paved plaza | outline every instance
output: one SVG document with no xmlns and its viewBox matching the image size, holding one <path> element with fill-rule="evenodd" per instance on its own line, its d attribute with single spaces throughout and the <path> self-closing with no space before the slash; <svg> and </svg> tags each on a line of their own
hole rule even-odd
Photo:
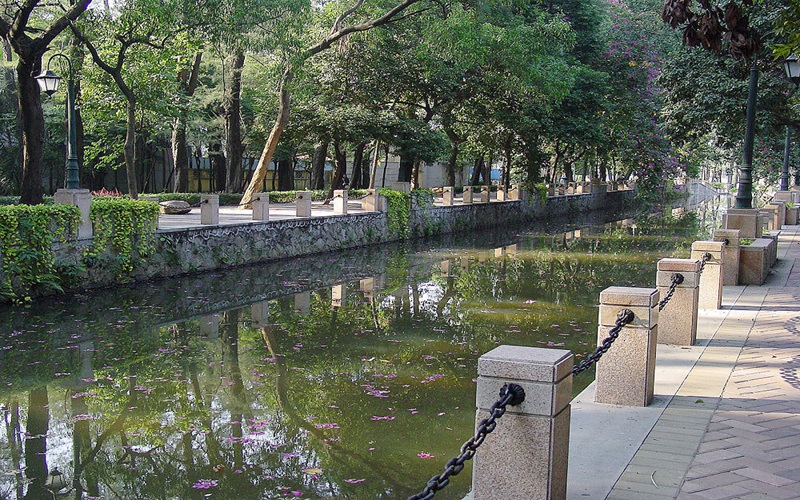
<svg viewBox="0 0 800 500">
<path fill-rule="evenodd" d="M 691 347 L 659 346 L 656 367 L 656 398 L 647 408 L 628 408 L 594 403 L 594 383 L 573 401 L 568 498 L 651 499 L 781 499 L 800 498 L 800 295 L 800 226 L 786 226 L 779 237 L 778 260 L 764 286 L 725 286 L 722 310 L 700 310 L 697 345 Z"/>
</svg>

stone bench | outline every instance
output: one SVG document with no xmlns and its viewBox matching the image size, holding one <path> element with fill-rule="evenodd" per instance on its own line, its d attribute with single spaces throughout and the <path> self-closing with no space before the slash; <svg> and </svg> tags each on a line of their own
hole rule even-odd
<svg viewBox="0 0 800 500">
<path fill-rule="evenodd" d="M 769 264 L 771 251 L 770 247 L 775 245 L 774 240 L 767 238 L 760 238 L 747 245 L 740 246 L 739 272 L 739 285 L 761 285 L 765 282 L 770 266 Z"/>
</svg>

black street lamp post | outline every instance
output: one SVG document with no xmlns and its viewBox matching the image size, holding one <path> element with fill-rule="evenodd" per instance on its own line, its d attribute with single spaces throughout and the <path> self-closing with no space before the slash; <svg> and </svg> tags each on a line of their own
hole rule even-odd
<svg viewBox="0 0 800 500">
<path fill-rule="evenodd" d="M 791 143 L 791 129 L 788 124 L 786 127 L 786 138 L 783 164 L 781 172 L 780 191 L 788 191 L 789 187 L 789 170 Z M 784 66 L 787 78 L 795 85 L 795 91 L 800 83 L 800 62 L 796 55 L 791 55 L 784 61 Z M 795 185 L 800 185 L 800 180 L 796 174 L 795 179 Z"/>
<path fill-rule="evenodd" d="M 754 59 L 750 75 L 747 105 L 746 128 L 743 152 L 743 163 L 740 167 L 739 179 L 737 193 L 734 207 L 738 209 L 752 209 L 752 173 L 756 107 L 758 74 L 757 58 Z"/>
<path fill-rule="evenodd" d="M 67 136 L 66 189 L 80 189 L 79 168 L 77 153 L 76 121 L 75 114 L 75 91 L 72 65 L 70 60 L 65 54 L 57 53 L 50 57 L 47 64 L 47 70 L 34 78 L 36 78 L 41 90 L 50 95 L 57 91 L 61 78 L 50 70 L 50 65 L 54 58 L 61 57 L 66 61 L 68 66 L 67 109 Z"/>
</svg>

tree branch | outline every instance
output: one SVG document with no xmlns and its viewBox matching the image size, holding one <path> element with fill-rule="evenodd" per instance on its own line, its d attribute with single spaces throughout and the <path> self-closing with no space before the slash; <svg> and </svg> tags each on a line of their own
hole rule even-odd
<svg viewBox="0 0 800 500">
<path fill-rule="evenodd" d="M 345 19 L 351 15 L 363 4 L 364 0 L 357 0 L 355 5 L 343 13 L 337 18 L 333 24 L 331 29 L 331 33 L 334 33 L 340 29 L 341 29 L 341 24 Z"/>
<path fill-rule="evenodd" d="M 407 8 L 421 0 L 405 0 L 388 11 L 383 15 L 363 23 L 353 25 L 341 28 L 331 33 L 318 43 L 308 48 L 305 53 L 305 57 L 310 57 L 327 49 L 335 42 L 347 35 L 352 33 L 366 31 L 381 26 L 385 25 L 392 21 L 394 17 L 401 13 Z"/>
</svg>

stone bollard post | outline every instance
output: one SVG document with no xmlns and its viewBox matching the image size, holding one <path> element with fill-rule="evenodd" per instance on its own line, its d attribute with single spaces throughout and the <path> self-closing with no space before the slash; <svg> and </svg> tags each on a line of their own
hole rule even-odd
<svg viewBox="0 0 800 500">
<path fill-rule="evenodd" d="M 343 307 L 345 303 L 346 288 L 344 284 L 341 284 L 332 286 L 331 291 L 331 307 Z"/>
<path fill-rule="evenodd" d="M 294 311 L 303 316 L 308 316 L 310 312 L 310 303 L 311 299 L 309 290 L 308 291 L 300 292 L 294 295 Z"/>
<path fill-rule="evenodd" d="M 362 203 L 362 210 L 369 212 L 381 212 L 386 211 L 386 205 L 385 201 L 387 199 L 382 195 L 375 189 L 367 189 L 367 196 L 363 198 Z"/>
<path fill-rule="evenodd" d="M 547 196 L 550 197 L 556 196 L 556 186 L 555 186 L 551 184 L 549 185 L 547 185 Z"/>
<path fill-rule="evenodd" d="M 473 202 L 473 187 L 471 186 L 464 186 L 463 189 L 463 204 L 472 204 Z"/>
<path fill-rule="evenodd" d="M 659 314 L 659 320 L 658 343 L 685 346 L 691 346 L 695 343 L 697 334 L 700 261 L 689 259 L 674 259 L 666 258 L 658 261 L 656 284 L 662 301 L 665 298 L 672 284 L 674 275 L 679 274 L 683 279 L 676 287 L 671 297 Z"/>
<path fill-rule="evenodd" d="M 772 214 L 773 220 L 773 230 L 779 230 L 785 225 L 786 203 L 784 202 L 774 201 L 764 207 L 769 209 L 774 213 Z"/>
<path fill-rule="evenodd" d="M 740 237 L 743 238 L 755 239 L 761 236 L 761 227 L 758 213 L 758 209 L 728 209 L 723 215 L 723 221 L 722 226 L 727 229 L 741 229 Z"/>
<path fill-rule="evenodd" d="M 67 189 L 63 188 L 57 190 L 54 196 L 54 200 L 55 204 L 61 204 L 77 206 L 80 212 L 80 221 L 78 227 L 77 235 L 78 239 L 88 239 L 93 237 L 93 226 L 90 218 L 90 214 L 92 199 L 91 192 L 87 189 Z"/>
<path fill-rule="evenodd" d="M 392 185 L 392 189 L 395 190 L 403 192 L 410 193 L 411 191 L 411 183 L 409 182 L 394 182 Z"/>
<path fill-rule="evenodd" d="M 598 361 L 596 371 L 596 402 L 600 403 L 630 406 L 646 406 L 651 402 L 654 391 L 654 378 L 656 347 L 658 336 L 658 313 L 659 291 L 651 288 L 609 287 L 601 292 L 598 331 L 598 346 L 606 338 L 615 325 L 619 312 L 624 309 L 628 309 L 634 313 L 634 320 L 622 328 L 618 338 L 607 353 Z"/>
<path fill-rule="evenodd" d="M 311 217 L 311 191 L 298 191 L 296 194 L 296 217 Z"/>
<path fill-rule="evenodd" d="M 498 419 L 495 431 L 486 438 L 474 458 L 472 491 L 474 499 L 565 499 L 568 458 L 573 355 L 567 350 L 509 346 L 501 345 L 479 358 L 476 403 L 477 407 L 476 424 L 489 416 L 488 410 L 497 399 L 500 389 L 507 383 L 519 384 L 525 391 L 525 401 L 516 406 L 509 405 L 504 416 Z"/>
<path fill-rule="evenodd" d="M 333 214 L 347 214 L 348 196 L 348 190 L 335 190 L 333 200 Z"/>
<path fill-rule="evenodd" d="M 524 193 L 519 185 L 512 185 L 509 190 L 508 195 L 508 200 L 512 200 L 516 201 L 524 199 Z"/>
<path fill-rule="evenodd" d="M 738 229 L 716 229 L 713 234 L 713 241 L 724 242 L 722 257 L 723 265 L 723 286 L 735 286 L 738 284 L 740 251 L 740 237 L 741 231 Z"/>
<path fill-rule="evenodd" d="M 480 203 L 489 203 L 490 201 L 490 197 L 491 187 L 489 186 L 481 186 L 480 189 Z"/>
<path fill-rule="evenodd" d="M 219 195 L 201 195 L 200 207 L 201 209 L 201 219 L 200 223 L 204 225 L 219 225 Z"/>
<path fill-rule="evenodd" d="M 269 194 L 265 193 L 259 193 L 254 196 L 252 203 L 253 210 L 252 217 L 253 220 L 262 221 L 269 221 Z"/>
<path fill-rule="evenodd" d="M 216 313 L 211 315 L 201 316 L 199 319 L 200 331 L 206 338 L 215 339 L 219 337 L 220 329 L 220 316 Z"/>
<path fill-rule="evenodd" d="M 778 201 L 786 203 L 793 203 L 793 193 L 790 191 L 778 191 L 774 194 L 773 199 L 774 201 Z"/>
<path fill-rule="evenodd" d="M 692 244 L 691 254 L 690 259 L 702 260 L 704 255 L 709 252 L 711 259 L 706 262 L 700 277 L 700 288 L 699 309 L 721 309 L 724 270 L 723 265 L 722 254 L 724 247 L 724 242 L 701 241 L 697 241 Z"/>
<path fill-rule="evenodd" d="M 270 306 L 269 301 L 262 301 L 251 305 L 251 318 L 253 326 L 257 328 L 263 328 L 268 326 L 269 322 L 269 318 Z"/>
<path fill-rule="evenodd" d="M 498 185 L 497 192 L 497 201 L 506 201 L 507 197 L 506 190 L 505 186 L 501 184 L 502 185 Z"/>
<path fill-rule="evenodd" d="M 454 188 L 451 186 L 447 187 L 443 187 L 442 196 L 443 194 L 443 206 L 453 206 L 454 194 Z"/>
</svg>

